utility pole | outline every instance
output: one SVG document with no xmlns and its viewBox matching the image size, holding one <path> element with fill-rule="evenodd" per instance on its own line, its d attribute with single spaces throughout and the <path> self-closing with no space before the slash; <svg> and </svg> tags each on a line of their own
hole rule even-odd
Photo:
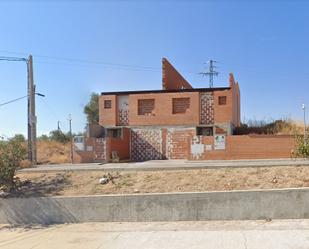
<svg viewBox="0 0 309 249">
<path fill-rule="evenodd" d="M 57 121 L 57 130 L 60 131 L 60 121 Z"/>
<path fill-rule="evenodd" d="M 27 114 L 28 146 L 28 158 L 31 162 L 32 165 L 36 165 L 37 161 L 36 135 L 36 130 L 37 118 L 35 114 L 35 95 L 42 96 L 40 97 L 45 97 L 45 95 L 38 93 L 36 93 L 35 88 L 33 76 L 33 60 L 32 55 L 29 55 L 28 59 L 26 58 L 0 56 L 0 61 L 26 62 L 27 66 L 27 80 L 28 84 L 27 91 L 27 96 L 22 97 L 2 104 L 3 105 L 5 105 L 27 97 L 28 99 L 27 106 L 27 110 L 28 116 Z"/>
<path fill-rule="evenodd" d="M 71 147 L 71 162 L 73 165 L 73 144 L 72 129 L 72 121 L 71 114 L 69 114 L 69 120 L 68 118 L 69 122 L 69 131 Z"/>
<path fill-rule="evenodd" d="M 27 61 L 28 77 L 28 157 L 32 164 L 32 165 L 36 165 L 37 161 L 37 157 L 36 138 L 36 128 L 37 118 L 35 114 L 35 88 L 33 76 L 33 62 L 32 55 L 29 55 L 29 57 Z"/>
<path fill-rule="evenodd" d="M 216 66 L 214 64 L 218 61 L 213 60 L 209 60 L 211 61 L 208 61 L 209 67 L 209 71 L 207 72 L 201 72 L 200 74 L 204 76 L 209 76 L 209 88 L 212 88 L 213 86 L 214 76 L 218 76 L 219 72 L 215 71 Z"/>
</svg>

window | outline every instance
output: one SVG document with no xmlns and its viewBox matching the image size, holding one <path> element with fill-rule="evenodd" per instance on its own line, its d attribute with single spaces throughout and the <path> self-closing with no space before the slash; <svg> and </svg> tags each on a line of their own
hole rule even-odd
<svg viewBox="0 0 309 249">
<path fill-rule="evenodd" d="M 196 130 L 196 135 L 201 136 L 213 136 L 213 127 L 197 127 Z"/>
<path fill-rule="evenodd" d="M 186 113 L 187 109 L 191 108 L 190 107 L 190 98 L 173 98 L 172 101 L 172 113 L 175 114 L 181 114 Z"/>
<path fill-rule="evenodd" d="M 226 105 L 227 99 L 227 97 L 225 96 L 219 96 L 219 102 L 218 100 L 219 104 L 220 105 Z"/>
<path fill-rule="evenodd" d="M 121 138 L 122 136 L 122 129 L 120 128 L 109 128 L 111 129 L 107 129 L 107 136 L 113 138 Z"/>
<path fill-rule="evenodd" d="M 112 104 L 111 100 L 104 100 L 104 108 L 106 109 L 110 109 L 111 108 L 111 104 Z"/>
<path fill-rule="evenodd" d="M 154 99 L 139 99 L 138 102 L 138 115 L 145 115 L 147 116 L 154 115 L 155 101 Z"/>
</svg>

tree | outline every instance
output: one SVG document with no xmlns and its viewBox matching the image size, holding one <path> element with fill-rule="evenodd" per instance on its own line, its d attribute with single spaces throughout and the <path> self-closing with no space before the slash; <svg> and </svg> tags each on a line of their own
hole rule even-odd
<svg viewBox="0 0 309 249">
<path fill-rule="evenodd" d="M 60 130 L 55 130 L 50 132 L 49 139 L 55 141 L 62 143 L 66 143 L 70 141 L 70 136 L 69 134 L 65 134 Z"/>
<path fill-rule="evenodd" d="M 89 103 L 84 107 L 84 113 L 85 113 L 87 118 L 87 122 L 90 124 L 98 124 L 99 122 L 99 94 L 95 93 L 92 93 L 90 99 Z"/>
<path fill-rule="evenodd" d="M 49 136 L 45 134 L 42 134 L 39 138 L 38 136 L 38 140 L 43 141 L 49 141 Z"/>
<path fill-rule="evenodd" d="M 15 134 L 15 135 L 12 139 L 12 140 L 22 143 L 24 143 L 26 140 L 23 134 Z"/>
<path fill-rule="evenodd" d="M 13 139 L 11 139 L 7 141 L 0 141 L 0 191 L 1 189 L 8 192 L 15 186 L 15 183 L 14 178 L 16 171 L 16 170 L 19 166 L 21 161 L 25 158 L 26 154 L 26 150 L 24 145 L 23 144 L 23 143 Z"/>
</svg>

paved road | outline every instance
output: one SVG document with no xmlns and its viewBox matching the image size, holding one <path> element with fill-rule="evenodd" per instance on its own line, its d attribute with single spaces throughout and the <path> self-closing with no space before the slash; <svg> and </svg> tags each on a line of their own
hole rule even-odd
<svg viewBox="0 0 309 249">
<path fill-rule="evenodd" d="M 202 248 L 215 249 L 309 249 L 309 220 L 279 220 L 270 222 L 260 221 L 198 222 L 151 223 L 92 223 L 61 225 L 45 228 L 31 229 L 27 230 L 19 228 L 9 229 L 4 228 L 0 229 L 0 249 L 49 249 L 53 248 L 64 249 L 177 249 L 186 249 L 191 248 L 198 249 Z"/>
<path fill-rule="evenodd" d="M 31 168 L 20 170 L 20 172 L 42 172 L 51 171 L 92 170 L 107 170 L 111 171 L 134 170 L 181 170 L 192 169 L 211 168 L 234 167 L 261 167 L 282 166 L 309 165 L 309 160 L 304 160 L 300 159 L 296 160 L 286 159 L 265 159 L 263 160 L 221 160 L 197 161 L 175 160 L 156 160 L 144 162 L 140 162 L 134 163 L 135 162 L 125 163 L 112 163 L 100 164 L 96 163 L 86 164 L 66 164 L 44 165 L 40 165 L 34 168 Z"/>
</svg>

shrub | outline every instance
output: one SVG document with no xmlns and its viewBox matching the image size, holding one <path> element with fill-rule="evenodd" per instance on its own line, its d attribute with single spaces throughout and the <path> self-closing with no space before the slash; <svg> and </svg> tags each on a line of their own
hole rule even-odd
<svg viewBox="0 0 309 249">
<path fill-rule="evenodd" d="M 64 133 L 60 130 L 55 130 L 50 132 L 49 140 L 56 141 L 64 144 L 70 141 L 71 137 L 70 139 L 70 135 L 69 133 L 67 134 Z"/>
<path fill-rule="evenodd" d="M 12 139 L 8 141 L 0 141 L 0 188 L 6 191 L 10 191 L 15 185 L 14 178 L 16 171 L 16 170 L 19 166 L 20 162 L 25 158 L 26 154 L 26 150 L 24 146 L 24 144 L 17 140 Z"/>
<path fill-rule="evenodd" d="M 262 120 L 261 121 L 255 120 L 250 120 L 245 123 L 243 123 L 238 127 L 235 128 L 234 133 L 236 135 L 260 134 L 271 135 L 291 135 L 298 134 L 302 133 L 303 129 L 302 125 L 294 121 L 287 119 L 280 119 L 282 120 L 269 121 L 269 122 Z"/>
<path fill-rule="evenodd" d="M 297 135 L 296 138 L 296 155 L 297 157 L 308 158 L 309 156 L 309 141 L 308 136 L 305 140 L 303 135 Z"/>
</svg>

